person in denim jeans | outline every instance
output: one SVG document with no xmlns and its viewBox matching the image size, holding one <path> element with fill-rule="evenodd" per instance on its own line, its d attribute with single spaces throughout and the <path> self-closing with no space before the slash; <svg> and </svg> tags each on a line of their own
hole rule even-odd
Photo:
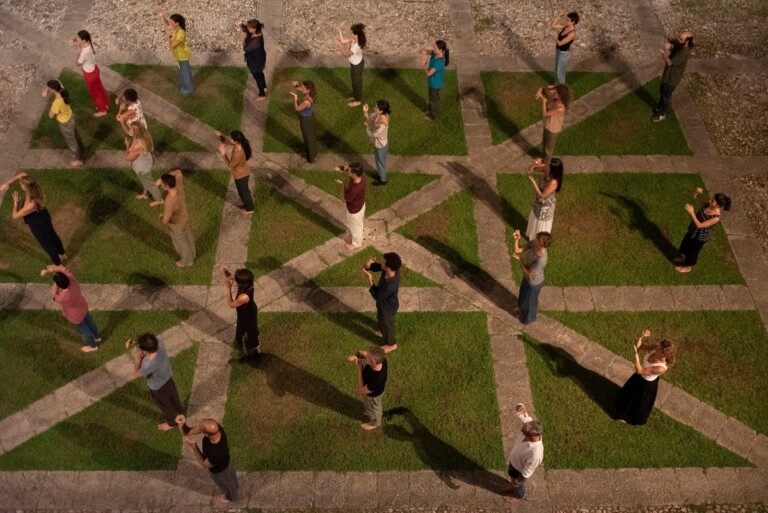
<svg viewBox="0 0 768 513">
<path fill-rule="evenodd" d="M 555 68 L 555 84 L 566 84 L 566 69 L 567 63 L 570 57 L 570 48 L 576 36 L 576 31 L 575 26 L 579 21 L 579 16 L 576 12 L 572 12 L 566 15 L 562 12 L 556 14 L 551 23 L 551 28 L 554 29 L 550 34 L 556 45 Z"/>
<path fill-rule="evenodd" d="M 517 437 L 508 456 L 508 472 L 511 482 L 504 496 L 507 501 L 514 502 L 525 497 L 525 481 L 531 477 L 538 466 L 543 460 L 544 451 L 542 439 L 542 427 L 540 423 L 527 417 L 524 405 L 518 405 L 518 414 L 524 422 L 520 433 Z"/>
<path fill-rule="evenodd" d="M 673 91 L 680 82 L 684 74 L 691 51 L 694 46 L 693 32 L 683 32 L 675 39 L 670 39 L 666 42 L 661 50 L 661 55 L 665 64 L 660 83 L 660 98 L 658 104 L 654 107 L 652 121 L 657 122 L 664 120 L 671 108 L 672 96 Z"/>
<path fill-rule="evenodd" d="M 41 271 L 41 276 L 53 273 L 52 299 L 61 306 L 62 312 L 69 322 L 74 325 L 84 339 L 85 344 L 81 346 L 81 351 L 86 352 L 98 351 L 101 340 L 98 329 L 88 310 L 88 306 L 80 290 L 79 284 L 71 272 L 62 265 L 50 265 Z"/>
</svg>

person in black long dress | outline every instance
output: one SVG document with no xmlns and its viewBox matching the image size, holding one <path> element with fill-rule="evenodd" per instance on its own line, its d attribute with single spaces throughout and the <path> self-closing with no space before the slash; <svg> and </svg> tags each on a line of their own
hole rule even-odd
<svg viewBox="0 0 768 513">
<path fill-rule="evenodd" d="M 244 55 L 247 67 L 256 82 L 258 89 L 258 94 L 255 101 L 262 101 L 266 99 L 266 93 L 267 85 L 264 71 L 266 63 L 266 54 L 263 34 L 261 30 L 265 27 L 258 19 L 251 19 L 244 23 L 242 20 L 238 20 L 237 25 L 242 29 L 242 40 Z"/>
<path fill-rule="evenodd" d="M 258 309 L 254 299 L 254 275 L 250 270 L 243 268 L 236 270 L 233 276 L 225 267 L 224 271 L 227 293 L 226 297 L 230 307 L 236 309 L 237 319 L 235 340 L 240 345 L 244 358 L 254 356 L 260 353 L 260 347 L 258 320 Z M 235 282 L 237 286 L 237 293 L 233 299 L 232 295 L 232 286 Z"/>
<path fill-rule="evenodd" d="M 647 348 L 646 353 L 641 363 L 639 352 L 645 339 L 652 334 L 646 329 L 633 346 L 635 361 L 635 372 L 624 385 L 615 398 L 614 405 L 613 418 L 621 422 L 633 425 L 645 425 L 654 405 L 658 389 L 658 379 L 663 374 L 674 364 L 675 354 L 675 346 L 669 340 L 664 340 Z"/>
<path fill-rule="evenodd" d="M 53 226 L 51 216 L 45 205 L 43 192 L 37 181 L 22 171 L 11 180 L 0 185 L 0 190 L 6 191 L 12 182 L 18 180 L 24 195 L 23 201 L 19 201 L 20 199 L 18 191 L 14 191 L 12 197 L 13 201 L 12 214 L 13 219 L 24 219 L 32 234 L 43 249 L 48 255 L 54 265 L 60 265 L 67 257 L 63 244 Z"/>
</svg>

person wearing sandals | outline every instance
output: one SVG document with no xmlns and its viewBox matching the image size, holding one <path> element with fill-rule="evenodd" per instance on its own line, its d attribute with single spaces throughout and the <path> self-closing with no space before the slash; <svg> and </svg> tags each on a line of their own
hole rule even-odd
<svg viewBox="0 0 768 513">
<path fill-rule="evenodd" d="M 229 137 L 223 135 L 216 130 L 215 134 L 221 141 L 218 151 L 227 164 L 232 174 L 239 197 L 243 204 L 239 209 L 242 215 L 252 215 L 255 209 L 252 195 L 249 188 L 250 168 L 247 163 L 252 154 L 251 146 L 248 140 L 241 131 L 236 130 L 231 132 Z M 231 155 L 228 155 L 228 148 L 231 147 Z"/>
<path fill-rule="evenodd" d="M 317 89 L 315 85 L 312 81 L 307 80 L 300 83 L 297 81 L 292 82 L 293 87 L 303 94 L 301 102 L 298 101 L 298 94 L 294 91 L 289 92 L 293 98 L 294 110 L 299 114 L 300 126 L 304 144 L 306 160 L 310 163 L 314 162 L 317 154 L 317 142 L 315 128 L 314 103 L 317 96 Z"/>
<path fill-rule="evenodd" d="M 555 70 L 555 84 L 566 84 L 566 67 L 571 54 L 570 48 L 576 37 L 576 30 L 575 26 L 579 21 L 579 15 L 575 12 L 568 13 L 566 16 L 564 12 L 560 12 L 556 14 L 551 23 L 552 33 L 550 34 L 556 45 Z"/>
<path fill-rule="evenodd" d="M 226 298 L 229 308 L 236 308 L 237 318 L 235 340 L 242 352 L 243 358 L 248 358 L 260 354 L 260 331 L 258 325 L 258 308 L 254 300 L 254 274 L 249 270 L 244 268 L 238 269 L 232 274 L 225 268 L 221 268 L 225 276 Z M 237 292 L 233 298 L 232 294 L 232 284 L 237 284 Z"/>
<path fill-rule="evenodd" d="M 182 95 L 186 96 L 192 93 L 194 89 L 193 79 L 189 60 L 190 58 L 190 51 L 186 41 L 186 21 L 183 15 L 176 13 L 167 18 L 163 11 L 156 13 L 166 28 L 169 38 L 168 45 L 172 52 L 177 62 L 179 72 L 178 76 Z"/>
<path fill-rule="evenodd" d="M 422 65 L 426 73 L 428 85 L 429 111 L 426 114 L 429 119 L 434 120 L 438 119 L 440 111 L 440 90 L 442 89 L 444 81 L 444 69 L 449 65 L 449 50 L 444 40 L 436 40 L 433 50 L 425 49 L 421 51 L 422 59 Z"/>
<path fill-rule="evenodd" d="M 266 63 L 266 54 L 263 34 L 262 31 L 264 26 L 258 19 L 252 19 L 244 22 L 239 18 L 236 23 L 241 30 L 241 35 L 245 61 L 249 71 L 256 82 L 258 89 L 258 94 L 255 101 L 262 101 L 266 99 L 266 95 L 267 85 L 264 71 Z"/>
<path fill-rule="evenodd" d="M 363 114 L 366 133 L 368 137 L 374 145 L 374 155 L 377 171 L 379 176 L 373 185 L 376 186 L 386 185 L 387 181 L 388 130 L 390 110 L 389 102 L 385 100 L 378 100 L 374 108 L 374 112 L 369 114 L 369 108 L 367 104 L 363 105 Z"/>
<path fill-rule="evenodd" d="M 699 254 L 704 245 L 710 238 L 712 229 L 720 220 L 721 210 L 729 211 L 731 206 L 731 198 L 723 193 L 717 193 L 697 210 L 690 204 L 685 205 L 686 212 L 690 215 L 691 219 L 687 232 L 680 244 L 678 262 L 683 265 L 676 266 L 676 270 L 681 273 L 689 273 L 697 262 Z M 697 188 L 693 199 L 698 198 L 703 191 L 701 188 Z"/>
<path fill-rule="evenodd" d="M 528 177 L 534 188 L 536 195 L 528 221 L 526 236 L 529 240 L 533 240 L 538 232 L 551 232 L 556 203 L 556 195 L 561 190 L 563 178 L 563 165 L 561 159 L 553 158 L 549 165 L 544 164 L 540 158 L 534 160 L 528 171 Z M 530 174 L 537 171 L 542 172 L 542 176 L 538 181 Z"/>
<path fill-rule="evenodd" d="M 542 102 L 543 129 L 543 164 L 549 164 L 554 154 L 555 144 L 557 137 L 562 130 L 564 123 L 564 118 L 571 101 L 571 92 L 567 85 L 561 84 L 559 85 L 552 85 L 545 88 L 539 88 L 536 93 L 535 98 Z"/>
<path fill-rule="evenodd" d="M 88 304 L 83 296 L 78 282 L 70 271 L 61 265 L 49 265 L 40 272 L 41 277 L 52 272 L 53 283 L 51 294 L 53 301 L 60 305 L 63 315 L 77 330 L 85 342 L 81 347 L 81 352 L 90 352 L 97 351 L 102 340 L 97 326 L 89 312 Z"/>
<path fill-rule="evenodd" d="M 18 172 L 14 178 L 0 186 L 0 191 L 6 191 L 14 181 L 18 180 L 24 195 L 23 201 L 19 201 L 19 191 L 14 191 L 12 195 L 12 219 L 24 219 L 34 237 L 55 265 L 61 265 L 62 261 L 66 260 L 67 256 L 61 240 L 53 226 L 51 216 L 45 205 L 44 196 L 41 188 L 37 181 L 23 172 Z"/>
<path fill-rule="evenodd" d="M 128 128 L 133 136 L 125 138 L 126 150 L 125 160 L 130 162 L 132 168 L 136 174 L 143 188 L 142 193 L 136 195 L 136 199 L 146 200 L 151 196 L 150 206 L 156 206 L 163 203 L 163 199 L 160 191 L 152 177 L 152 172 L 153 160 L 152 153 L 154 150 L 152 138 L 147 129 L 139 122 L 134 122 Z"/>
<path fill-rule="evenodd" d="M 538 309 L 538 298 L 544 283 L 544 269 L 548 261 L 548 248 L 551 244 L 552 238 L 548 232 L 538 232 L 533 240 L 531 239 L 527 248 L 523 249 L 518 246 L 521 235 L 519 230 L 515 230 L 513 235 L 514 239 L 514 252 L 512 256 L 520 262 L 521 270 L 523 275 L 518 296 L 519 319 L 522 324 L 530 324 L 536 320 Z"/>
<path fill-rule="evenodd" d="M 339 27 L 338 34 L 336 39 L 339 49 L 343 56 L 347 58 L 350 64 L 351 73 L 352 95 L 348 100 L 348 107 L 356 107 L 361 105 L 362 99 L 364 60 L 362 51 L 366 46 L 365 24 L 359 23 L 353 24 L 350 28 L 350 34 L 349 39 L 345 38 L 342 31 L 347 22 L 342 22 Z"/>
<path fill-rule="evenodd" d="M 81 29 L 73 39 L 73 43 L 77 54 L 77 64 L 81 65 L 87 88 L 96 108 L 96 112 L 93 117 L 100 117 L 107 114 L 108 106 L 108 96 L 100 77 L 100 71 L 95 61 L 95 52 L 89 32 Z"/>
<path fill-rule="evenodd" d="M 51 119 L 55 118 L 58 123 L 60 131 L 68 147 L 74 153 L 74 159 L 70 162 L 71 166 L 76 167 L 82 166 L 85 154 L 85 149 L 76 126 L 73 111 L 71 107 L 69 93 L 58 80 L 49 80 L 42 93 L 43 97 L 53 96 L 53 100 L 48 116 Z"/>
<path fill-rule="evenodd" d="M 651 331 L 645 330 L 633 346 L 635 372 L 624 385 L 618 393 L 614 401 L 612 416 L 615 420 L 632 425 L 642 425 L 646 424 L 654 405 L 658 389 L 658 379 L 663 374 L 674 364 L 676 348 L 672 342 L 664 340 L 647 348 L 646 353 L 641 362 L 640 351 L 645 339 L 651 335 Z"/>
</svg>

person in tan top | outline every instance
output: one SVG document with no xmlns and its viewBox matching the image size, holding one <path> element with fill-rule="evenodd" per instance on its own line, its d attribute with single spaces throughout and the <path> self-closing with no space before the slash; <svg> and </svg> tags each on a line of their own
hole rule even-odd
<svg viewBox="0 0 768 513">
<path fill-rule="evenodd" d="M 181 257 L 174 265 L 181 268 L 191 266 L 196 256 L 195 242 L 189 225 L 182 171 L 175 170 L 162 176 L 155 184 L 168 192 L 164 204 L 164 211 L 160 216 L 161 221 L 168 226 L 169 233 L 174 247 Z"/>
<path fill-rule="evenodd" d="M 233 177 L 238 193 L 243 204 L 239 209 L 242 214 L 246 216 L 253 214 L 255 208 L 252 195 L 249 189 L 250 168 L 247 163 L 252 154 L 250 143 L 241 131 L 236 130 L 231 132 L 229 137 L 223 135 L 218 131 L 214 132 L 221 142 L 218 151 L 229 167 Z M 231 146 L 231 152 L 228 151 Z"/>
<path fill-rule="evenodd" d="M 565 84 L 549 85 L 546 89 L 538 88 L 535 98 L 542 101 L 543 129 L 543 163 L 548 165 L 554 154 L 555 143 L 557 136 L 562 130 L 564 122 L 564 118 L 571 101 L 571 93 L 569 88 Z"/>
</svg>

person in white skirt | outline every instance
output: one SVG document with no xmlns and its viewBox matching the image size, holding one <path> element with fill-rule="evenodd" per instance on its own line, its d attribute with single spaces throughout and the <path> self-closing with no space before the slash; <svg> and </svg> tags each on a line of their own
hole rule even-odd
<svg viewBox="0 0 768 513">
<path fill-rule="evenodd" d="M 528 221 L 526 236 L 529 240 L 533 240 L 537 233 L 543 232 L 552 233 L 552 226 L 556 203 L 556 194 L 561 191 L 564 169 L 562 161 L 558 158 L 553 158 L 547 166 L 541 159 L 536 159 L 530 167 L 528 177 L 534 188 L 536 195 Z M 541 172 L 542 176 L 537 181 L 533 175 L 534 172 Z"/>
</svg>

